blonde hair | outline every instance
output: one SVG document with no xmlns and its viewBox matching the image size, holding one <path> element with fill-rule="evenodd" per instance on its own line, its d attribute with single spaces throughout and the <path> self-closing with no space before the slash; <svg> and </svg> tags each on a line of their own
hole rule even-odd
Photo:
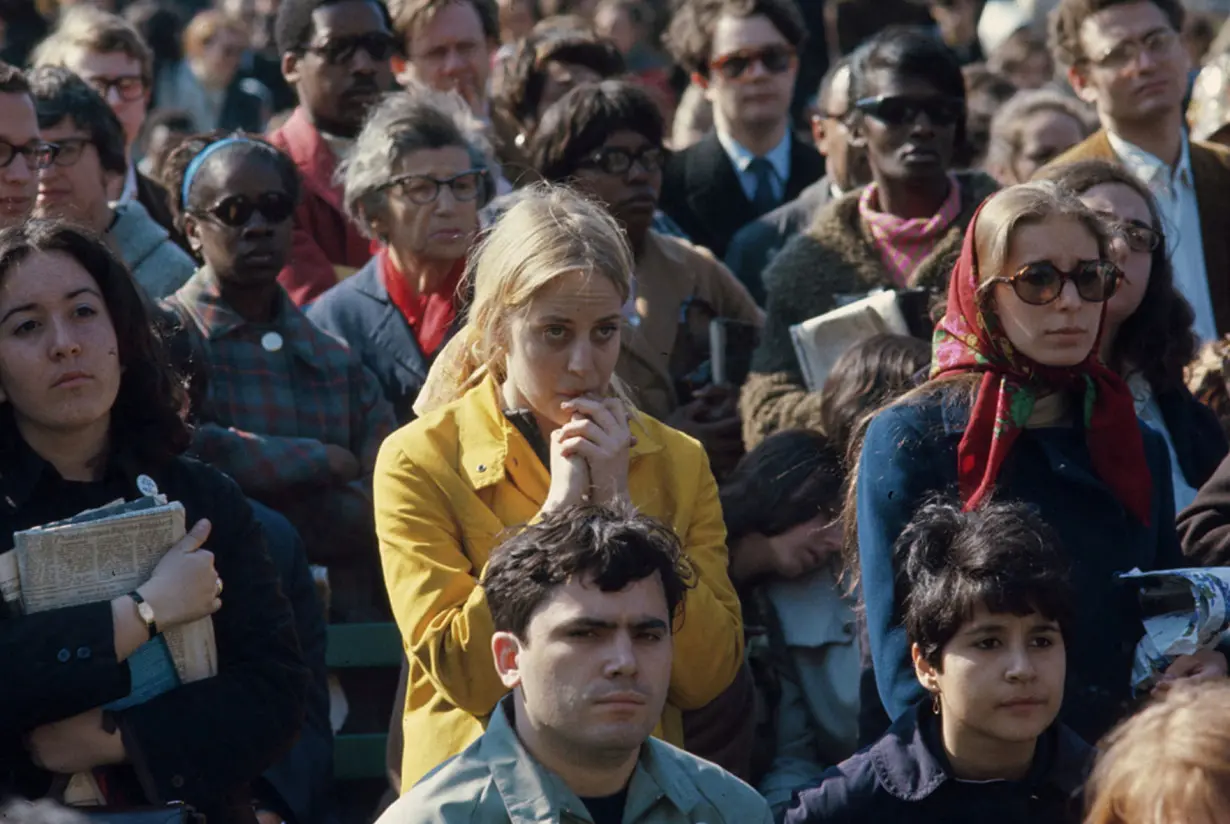
<svg viewBox="0 0 1230 824">
<path fill-rule="evenodd" d="M 622 230 L 606 209 L 563 186 L 536 183 L 512 196 L 513 205 L 505 211 L 471 254 L 464 283 L 474 285 L 467 323 L 440 354 L 414 407 L 419 416 L 457 399 L 491 373 L 499 383 L 506 379 L 505 366 L 511 322 L 525 311 L 536 295 L 556 279 L 577 272 L 608 278 L 624 303 L 630 295 L 634 260 Z M 611 378 L 616 392 L 625 395 L 615 378 Z"/>
<path fill-rule="evenodd" d="M 143 80 L 147 86 L 152 82 L 153 68 L 153 56 L 151 50 L 134 27 L 120 16 L 80 3 L 65 10 L 55 30 L 36 47 L 31 58 L 31 67 L 38 68 L 48 66 L 74 68 L 70 63 L 78 50 L 101 54 L 120 52 L 139 63 Z"/>
<path fill-rule="evenodd" d="M 1176 683 L 1163 699 L 1121 724 L 1099 743 L 1101 753 L 1086 790 L 1087 808 L 1085 824 L 1169 824 L 1173 822 L 1214 821 L 1216 812 L 1230 810 L 1230 682 L 1221 679 L 1198 684 Z"/>
<path fill-rule="evenodd" d="M 204 54 L 207 42 L 223 31 L 228 31 L 237 36 L 246 47 L 248 40 L 248 33 L 242 22 L 214 9 L 207 9 L 194 16 L 186 28 L 182 37 L 184 53 L 189 58 L 199 58 Z"/>
</svg>

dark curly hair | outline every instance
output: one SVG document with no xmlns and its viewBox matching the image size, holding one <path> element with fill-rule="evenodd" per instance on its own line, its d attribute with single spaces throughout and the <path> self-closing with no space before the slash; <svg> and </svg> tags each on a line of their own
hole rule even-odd
<svg viewBox="0 0 1230 824">
<path fill-rule="evenodd" d="M 49 130 L 70 117 L 76 127 L 87 133 L 98 154 L 100 164 L 105 171 L 115 174 L 124 174 L 128 167 L 123 129 L 118 119 L 102 96 L 82 78 L 64 67 L 48 66 L 34 69 L 28 73 L 27 78 L 35 106 L 39 128 Z"/>
<path fill-rule="evenodd" d="M 1080 40 L 1080 30 L 1088 18 L 1104 10 L 1140 1 L 1136 0 L 1063 0 L 1050 12 L 1048 20 L 1048 43 L 1054 60 L 1058 65 L 1066 68 L 1084 63 L 1089 58 L 1084 53 Z M 1175 32 L 1182 32 L 1185 16 L 1184 9 L 1180 0 L 1149 0 L 1163 12 Z"/>
<path fill-rule="evenodd" d="M 496 631 L 510 632 L 522 639 L 535 612 L 551 597 L 552 591 L 574 579 L 592 580 L 602 592 L 618 592 L 631 584 L 658 574 L 663 585 L 669 614 L 676 627 L 682 619 L 682 606 L 685 592 L 694 585 L 694 572 L 683 555 L 680 540 L 668 526 L 638 513 L 630 504 L 620 503 L 604 506 L 577 506 L 557 512 L 514 533 L 493 551 L 481 581 Z"/>
<path fill-rule="evenodd" d="M 183 382 L 171 367 L 161 339 L 155 334 L 143 295 L 122 262 L 114 254 L 107 243 L 86 230 L 65 221 L 36 219 L 0 231 L 0 281 L 16 266 L 33 254 L 59 253 L 71 257 L 81 265 L 97 283 L 115 330 L 122 376 L 111 419 L 111 441 L 133 450 L 140 458 L 157 464 L 183 453 L 191 443 L 191 431 L 181 416 L 186 397 Z M 11 454 L 19 436 L 10 403 L 0 405 L 0 454 Z"/>
<path fill-rule="evenodd" d="M 290 157 L 259 136 L 241 132 L 229 132 L 218 130 L 207 134 L 196 134 L 187 138 L 175 148 L 166 159 L 162 167 L 162 179 L 169 192 L 169 205 L 177 227 L 184 231 L 184 217 L 190 206 L 199 207 L 207 206 L 194 194 L 200 191 L 194 186 L 190 192 L 188 204 L 182 200 L 182 192 L 186 171 L 193 161 L 208 145 L 229 137 L 243 138 L 244 142 L 221 148 L 207 158 L 195 175 L 194 180 L 217 164 L 228 158 L 256 154 L 268 159 L 282 177 L 287 194 L 297 203 L 301 192 L 301 181 L 298 169 Z"/>
<path fill-rule="evenodd" d="M 278 53 L 283 56 L 288 53 L 299 54 L 303 52 L 313 36 L 314 28 L 312 16 L 318 10 L 347 0 L 283 0 L 279 6 L 274 24 L 274 36 Z M 378 8 L 391 33 L 393 24 L 387 5 L 379 0 L 365 0 Z"/>
<path fill-rule="evenodd" d="M 1128 367 L 1140 371 L 1157 393 L 1178 389 L 1184 385 L 1184 369 L 1196 356 L 1198 341 L 1192 330 L 1195 316 L 1191 306 L 1175 287 L 1173 268 L 1167 253 L 1167 245 L 1164 240 L 1152 253 L 1149 280 L 1140 306 L 1119 328 L 1108 366 L 1122 374 Z M 1162 232 L 1162 224 L 1157 204 L 1149 190 L 1132 174 L 1118 165 L 1099 160 L 1087 160 L 1043 170 L 1037 178 L 1052 180 L 1080 195 L 1100 184 L 1116 184 L 1126 186 L 1139 195 L 1148 206 L 1152 228 Z"/>
<path fill-rule="evenodd" d="M 671 20 L 665 39 L 668 50 L 675 61 L 688 71 L 708 76 L 714 34 L 719 20 L 726 15 L 741 18 L 762 15 L 768 19 L 792 47 L 801 52 L 807 40 L 807 27 L 795 0 L 684 0 Z"/>
<path fill-rule="evenodd" d="M 584 160 L 600 148 L 609 136 L 617 131 L 628 130 L 638 133 L 655 146 L 661 146 L 664 138 L 664 124 L 659 109 L 649 95 L 641 86 L 623 81 L 610 80 L 597 84 L 587 84 L 573 89 L 548 109 L 529 146 L 529 163 L 547 182 L 564 182 L 578 171 Z"/>
<path fill-rule="evenodd" d="M 920 646 L 923 658 L 938 669 L 944 648 L 980 604 L 993 613 L 1009 613 L 1022 616 L 1036 612 L 1060 624 L 1061 632 L 1068 637 L 1073 625 L 1074 597 L 1068 578 L 1068 565 L 1055 532 L 1030 506 L 1019 502 L 1005 503 L 988 502 L 967 513 L 958 502 L 937 498 L 922 504 L 895 543 L 896 599 L 908 639 Z"/>
</svg>

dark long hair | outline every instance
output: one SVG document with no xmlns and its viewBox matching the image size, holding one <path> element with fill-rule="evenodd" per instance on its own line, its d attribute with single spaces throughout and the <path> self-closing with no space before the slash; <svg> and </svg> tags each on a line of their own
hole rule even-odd
<svg viewBox="0 0 1230 824">
<path fill-rule="evenodd" d="M 1164 241 L 1152 252 L 1149 281 L 1140 306 L 1119 328 L 1108 366 L 1122 374 L 1129 365 L 1141 372 L 1156 393 L 1183 387 L 1183 369 L 1196 355 L 1197 341 L 1192 329 L 1195 316 L 1191 307 L 1174 286 L 1173 270 Z M 1127 186 L 1147 203 L 1153 228 L 1160 232 L 1162 228 L 1158 207 L 1150 192 L 1136 177 L 1121 167 L 1102 160 L 1089 160 L 1061 166 L 1043 173 L 1040 177 L 1052 180 L 1080 195 L 1097 185 L 1114 184 Z"/>
<path fill-rule="evenodd" d="M 0 280 L 31 254 L 61 253 L 75 259 L 96 281 L 115 330 L 122 373 L 117 397 L 111 411 L 111 444 L 132 450 L 140 460 L 161 463 L 187 450 L 192 434 L 180 414 L 186 398 L 182 382 L 170 366 L 160 338 L 155 334 L 143 296 L 126 268 L 102 239 L 65 221 L 37 219 L 0 231 Z M 10 403 L 0 407 L 0 450 L 9 455 L 19 436 Z"/>
<path fill-rule="evenodd" d="M 734 541 L 749 534 L 758 533 L 769 537 L 781 534 L 820 515 L 835 517 L 841 510 L 844 481 L 840 454 L 822 434 L 805 430 L 789 430 L 777 433 L 762 442 L 740 460 L 730 479 L 722 488 L 720 498 L 729 540 Z"/>
</svg>

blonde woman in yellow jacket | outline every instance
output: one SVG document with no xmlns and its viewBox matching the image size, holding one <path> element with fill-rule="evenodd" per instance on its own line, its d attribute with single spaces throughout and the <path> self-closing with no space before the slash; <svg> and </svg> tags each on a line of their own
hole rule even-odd
<svg viewBox="0 0 1230 824">
<path fill-rule="evenodd" d="M 633 262 L 618 225 L 603 209 L 561 188 L 535 187 L 506 212 L 472 258 L 473 299 L 467 324 L 439 357 L 418 408 L 422 416 L 389 437 L 379 453 L 374 484 L 376 520 L 386 584 L 410 664 L 403 727 L 402 791 L 478 738 L 505 689 L 496 674 L 491 648 L 492 620 L 478 581 L 502 532 L 559 508 L 626 495 L 639 510 L 670 524 L 680 536 L 696 576 L 674 637 L 674 664 L 668 705 L 655 733 L 677 746 L 683 743 L 680 711 L 704 707 L 732 683 L 744 651 L 739 601 L 727 573 L 726 537 L 716 487 L 704 450 L 696 441 L 625 405 L 612 375 L 620 352 L 621 308 L 628 298 Z"/>
</svg>

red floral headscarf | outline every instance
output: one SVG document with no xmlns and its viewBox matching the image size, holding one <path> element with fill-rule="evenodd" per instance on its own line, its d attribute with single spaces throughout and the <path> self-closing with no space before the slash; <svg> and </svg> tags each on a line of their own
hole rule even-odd
<svg viewBox="0 0 1230 824">
<path fill-rule="evenodd" d="M 1084 429 L 1095 472 L 1123 504 L 1143 525 L 1150 523 L 1152 482 L 1132 396 L 1123 379 L 1100 361 L 1098 342 L 1080 365 L 1064 368 L 1043 366 L 1019 353 L 1006 336 L 997 316 L 979 298 L 975 230 L 981 207 L 966 231 L 962 253 L 951 275 L 946 313 L 934 331 L 932 379 L 964 373 L 981 373 L 981 380 L 965 433 L 958 447 L 959 490 L 966 509 L 971 509 L 990 494 L 1009 451 L 1028 420 L 1039 395 L 1054 391 L 1081 392 Z"/>
</svg>

